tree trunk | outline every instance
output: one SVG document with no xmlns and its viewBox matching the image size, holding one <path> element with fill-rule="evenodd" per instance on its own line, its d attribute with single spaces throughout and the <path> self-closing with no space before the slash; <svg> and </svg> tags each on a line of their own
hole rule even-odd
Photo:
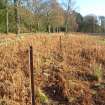
<svg viewBox="0 0 105 105">
<path fill-rule="evenodd" d="M 40 25 L 38 21 L 37 26 L 37 30 L 39 33 L 39 27 Z"/>
<path fill-rule="evenodd" d="M 67 19 L 67 15 L 65 18 L 66 18 L 65 21 L 65 31 L 67 34 L 68 30 Z"/>
<path fill-rule="evenodd" d="M 57 26 L 57 33 L 59 33 L 59 28 Z"/>
<path fill-rule="evenodd" d="M 51 27 L 52 26 L 48 25 L 48 32 L 51 33 Z"/>
<path fill-rule="evenodd" d="M 30 34 L 32 31 L 32 25 L 30 23 Z"/>
<path fill-rule="evenodd" d="M 68 33 L 68 17 L 70 17 L 68 11 L 67 12 L 67 13 L 65 17 L 65 32 Z"/>
<path fill-rule="evenodd" d="M 9 26 L 8 21 L 8 6 L 7 5 L 9 4 L 6 4 L 6 33 L 7 35 L 9 31 L 8 24 Z"/>
<path fill-rule="evenodd" d="M 58 27 L 58 32 L 61 32 L 60 27 Z"/>
<path fill-rule="evenodd" d="M 53 27 L 53 33 L 55 33 L 55 27 Z"/>
<path fill-rule="evenodd" d="M 68 26 L 66 22 L 65 30 L 66 34 L 68 31 Z"/>
<path fill-rule="evenodd" d="M 17 35 L 20 34 L 20 22 L 19 11 L 18 7 L 19 9 L 19 0 L 15 0 L 15 13 L 16 25 L 16 33 Z"/>
</svg>

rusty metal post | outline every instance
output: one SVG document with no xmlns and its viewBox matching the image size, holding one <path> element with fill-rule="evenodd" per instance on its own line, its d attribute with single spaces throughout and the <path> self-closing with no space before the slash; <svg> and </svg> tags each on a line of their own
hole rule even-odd
<svg viewBox="0 0 105 105">
<path fill-rule="evenodd" d="M 29 51 L 29 64 L 31 76 L 31 86 L 32 98 L 32 105 L 35 105 L 35 99 L 34 86 L 34 79 L 33 66 L 33 50 L 32 46 L 30 46 Z"/>
<path fill-rule="evenodd" d="M 61 53 L 62 51 L 62 37 L 60 35 L 59 39 L 59 43 L 60 47 L 59 45 L 60 48 Z"/>
</svg>

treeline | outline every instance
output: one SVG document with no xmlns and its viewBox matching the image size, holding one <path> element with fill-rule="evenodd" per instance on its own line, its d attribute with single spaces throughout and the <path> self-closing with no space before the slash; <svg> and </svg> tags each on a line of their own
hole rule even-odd
<svg viewBox="0 0 105 105">
<path fill-rule="evenodd" d="M 75 7 L 76 6 L 74 2 L 74 0 L 66 0 L 62 3 L 59 3 L 58 0 L 0 0 L 0 32 L 7 32 L 5 33 L 12 32 L 18 33 L 33 32 L 80 32 L 99 33 L 104 33 L 105 31 L 105 17 L 103 16 L 88 15 L 83 17 L 80 13 L 76 12 Z"/>
</svg>

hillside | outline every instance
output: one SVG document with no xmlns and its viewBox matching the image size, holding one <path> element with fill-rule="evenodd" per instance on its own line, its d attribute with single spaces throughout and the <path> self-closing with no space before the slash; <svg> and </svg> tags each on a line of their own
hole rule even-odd
<svg viewBox="0 0 105 105">
<path fill-rule="evenodd" d="M 0 105 L 31 105 L 31 95 L 30 82 L 29 59 L 29 55 L 28 51 L 29 49 L 29 45 L 33 45 L 34 69 L 35 94 L 35 105 L 43 105 L 46 101 L 47 105 L 105 105 L 105 41 L 104 37 L 100 36 L 96 36 L 80 35 L 81 34 L 73 35 L 63 35 L 63 33 L 62 33 L 58 35 L 56 34 L 48 34 L 50 35 L 45 34 L 29 35 L 22 35 L 21 37 L 17 37 L 17 38 L 13 35 L 6 36 L 1 35 L 0 38 Z"/>
</svg>

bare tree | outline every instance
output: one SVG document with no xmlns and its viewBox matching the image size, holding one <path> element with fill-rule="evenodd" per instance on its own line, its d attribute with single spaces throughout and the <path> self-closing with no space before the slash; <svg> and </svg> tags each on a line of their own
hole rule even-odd
<svg viewBox="0 0 105 105">
<path fill-rule="evenodd" d="M 40 20 L 42 15 L 41 14 L 43 10 L 43 4 L 42 0 L 34 0 L 32 1 L 32 5 L 31 9 L 34 14 L 35 18 L 35 24 L 37 24 L 37 29 L 35 30 L 39 31 L 40 27 Z"/>
<path fill-rule="evenodd" d="M 69 20 L 70 18 L 71 20 L 70 16 L 74 13 L 73 12 L 75 9 L 75 1 L 73 0 L 66 0 L 63 2 L 63 6 L 65 7 L 63 7 L 65 11 L 65 31 L 68 32 Z"/>
<path fill-rule="evenodd" d="M 50 20 L 52 23 L 53 32 L 59 32 L 59 28 L 63 25 L 64 21 L 64 17 L 63 19 L 64 15 L 63 14 L 64 12 L 61 6 L 58 2 L 58 0 L 54 0 L 50 1 L 51 3 L 51 20 Z"/>
<path fill-rule="evenodd" d="M 50 22 L 51 18 L 51 14 L 52 14 L 50 2 L 51 1 L 47 0 L 44 4 L 45 7 L 44 10 L 45 17 L 46 21 L 45 19 L 47 26 L 49 34 L 51 31 L 51 20 Z"/>
</svg>

